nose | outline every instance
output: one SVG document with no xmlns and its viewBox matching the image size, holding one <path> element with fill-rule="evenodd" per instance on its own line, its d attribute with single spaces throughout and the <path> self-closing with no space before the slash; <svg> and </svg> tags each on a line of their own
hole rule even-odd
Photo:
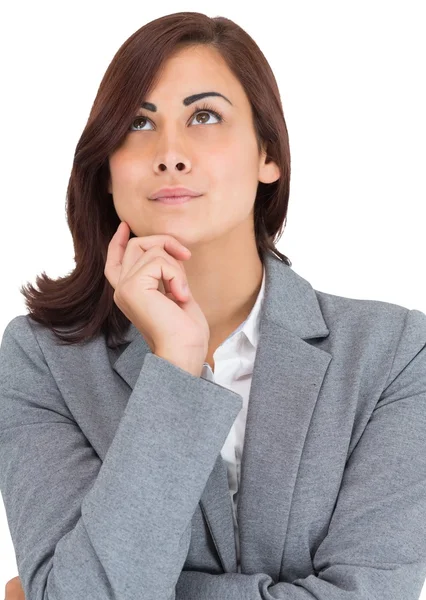
<svg viewBox="0 0 426 600">
<path fill-rule="evenodd" d="M 171 171 L 175 169 L 179 171 L 181 171 L 186 170 L 186 166 L 184 162 L 180 161 L 173 166 L 172 162 L 171 164 L 170 162 L 170 169 Z M 164 171 L 168 168 L 167 163 L 162 162 L 158 164 L 158 168 L 160 171 Z"/>
</svg>

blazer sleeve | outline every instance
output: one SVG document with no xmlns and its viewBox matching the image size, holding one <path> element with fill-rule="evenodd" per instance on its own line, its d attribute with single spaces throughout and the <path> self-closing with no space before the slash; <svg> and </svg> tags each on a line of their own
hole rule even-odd
<svg viewBox="0 0 426 600">
<path fill-rule="evenodd" d="M 182 571 L 176 587 L 176 600 L 314 600 L 418 600 L 426 577 L 426 314 L 415 309 L 407 310 L 404 326 L 385 387 L 357 444 L 348 458 L 338 497 L 327 534 L 313 555 L 313 565 L 317 574 L 287 582 L 275 582 L 265 573 L 250 574 L 228 573 L 218 575 L 201 572 Z"/>
<path fill-rule="evenodd" d="M 192 517 L 215 462 L 242 404 L 242 396 L 215 383 L 194 376 L 155 354 L 147 354 L 109 449 L 102 462 L 73 417 L 53 377 L 27 316 L 18 315 L 6 326 L 0 348 L 0 486 L 22 586 L 27 600 L 174 600 L 176 583 L 186 559 L 190 541 Z"/>
</svg>

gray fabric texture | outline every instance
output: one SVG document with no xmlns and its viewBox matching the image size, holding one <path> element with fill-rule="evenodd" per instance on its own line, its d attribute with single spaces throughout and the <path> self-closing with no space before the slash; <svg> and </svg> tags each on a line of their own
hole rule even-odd
<svg viewBox="0 0 426 600">
<path fill-rule="evenodd" d="M 152 353 L 139 331 L 131 324 L 125 344 L 115 349 L 108 347 L 103 336 L 74 346 L 60 346 L 52 332 L 21 314 L 7 324 L 0 346 L 0 487 L 26 600 L 418 600 L 426 575 L 426 313 L 387 302 L 348 298 L 319 291 L 270 252 L 265 258 L 266 286 L 247 418 L 238 509 L 242 572 L 237 574 L 231 499 L 221 449 L 242 404 L 242 396 L 213 382 L 196 377 Z"/>
</svg>

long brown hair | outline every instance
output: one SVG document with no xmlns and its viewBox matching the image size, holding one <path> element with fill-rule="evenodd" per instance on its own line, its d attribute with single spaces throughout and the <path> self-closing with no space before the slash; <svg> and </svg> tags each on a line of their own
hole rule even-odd
<svg viewBox="0 0 426 600">
<path fill-rule="evenodd" d="M 120 222 L 113 203 L 112 194 L 108 193 L 109 156 L 121 143 L 127 134 L 131 122 L 143 99 L 158 79 L 165 61 L 181 48 L 205 43 L 217 49 L 244 88 L 251 104 L 258 149 L 265 143 L 268 155 L 279 166 L 281 175 L 277 181 L 269 184 L 259 182 L 254 207 L 254 228 L 258 253 L 262 261 L 265 252 L 271 251 L 291 267 L 291 261 L 274 246 L 283 233 L 286 222 L 290 181 L 290 160 L 289 139 L 276 80 L 266 58 L 252 38 L 232 20 L 220 16 L 212 18 L 197 12 L 178 12 L 161 17 L 146 24 L 129 37 L 115 54 L 102 79 L 86 125 L 76 147 L 66 198 L 67 222 L 73 237 L 75 269 L 64 277 L 50 279 L 45 272 L 35 278 L 38 290 L 29 283 L 20 288 L 31 319 L 49 327 L 63 345 L 89 340 L 100 333 L 106 334 L 108 346 L 114 347 L 120 344 L 130 322 L 113 300 L 114 291 L 104 274 L 108 245 Z"/>
</svg>

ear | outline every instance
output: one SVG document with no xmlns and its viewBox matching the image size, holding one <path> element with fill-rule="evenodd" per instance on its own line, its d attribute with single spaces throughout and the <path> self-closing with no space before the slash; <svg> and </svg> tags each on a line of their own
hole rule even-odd
<svg viewBox="0 0 426 600">
<path fill-rule="evenodd" d="M 268 156 L 267 151 L 267 144 L 264 142 L 262 142 L 262 147 L 259 160 L 258 180 L 263 183 L 272 183 L 276 181 L 280 178 L 281 174 L 280 169 L 277 164 Z"/>
</svg>

